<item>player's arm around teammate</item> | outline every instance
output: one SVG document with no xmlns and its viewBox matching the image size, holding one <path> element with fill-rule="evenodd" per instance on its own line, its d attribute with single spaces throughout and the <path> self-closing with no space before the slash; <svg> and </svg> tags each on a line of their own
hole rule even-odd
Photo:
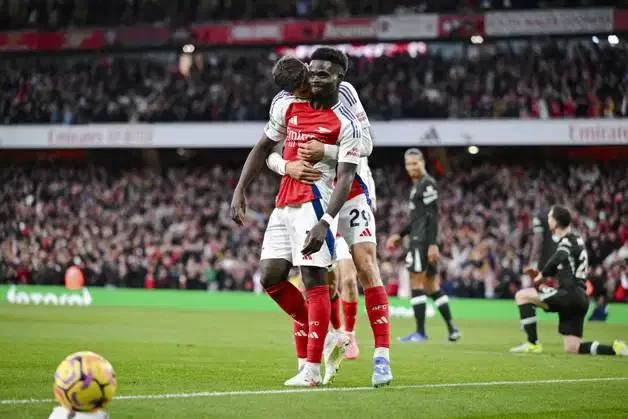
<svg viewBox="0 0 628 419">
<path fill-rule="evenodd" d="M 287 175 L 296 180 L 307 183 L 315 182 L 319 173 L 312 167 L 315 163 L 324 160 L 336 161 L 338 157 L 338 146 L 313 140 L 299 145 L 298 160 L 294 161 L 285 161 L 279 153 L 280 148 L 270 155 L 267 162 L 270 169 L 281 175 Z M 357 272 L 349 249 L 344 239 L 340 238 L 337 242 L 337 276 L 330 270 L 329 281 L 333 297 L 339 281 L 342 285 L 343 293 L 343 303 L 345 310 L 345 326 L 351 333 L 355 322 L 358 295 L 357 282 Z M 367 174 L 366 182 L 370 185 L 367 189 L 374 205 L 374 183 L 366 159 L 371 154 L 373 147 L 373 136 L 368 118 L 356 91 L 351 84 L 343 81 L 339 89 L 341 102 L 353 112 L 360 122 L 362 130 L 362 140 L 360 146 L 361 165 Z M 284 57 L 278 61 L 273 70 L 273 77 L 276 84 L 285 91 L 292 92 L 298 96 L 306 98 L 311 97 L 311 91 L 306 76 L 308 69 L 304 63 L 293 57 Z"/>
<path fill-rule="evenodd" d="M 353 333 L 357 317 L 357 301 L 358 297 L 357 282 L 357 275 L 348 247 L 342 238 L 337 235 L 335 243 L 336 259 L 340 261 L 329 268 L 328 275 L 328 283 L 330 291 L 331 313 L 331 323 L 334 333 L 338 335 L 342 326 L 340 315 L 340 300 L 338 292 L 338 283 L 342 280 L 344 297 L 352 300 L 342 300 L 343 312 L 345 320 L 345 332 L 349 335 L 350 343 L 345 352 L 345 358 L 350 359 L 357 358 L 359 351 Z M 296 58 L 287 56 L 281 58 L 274 67 L 272 73 L 274 81 L 282 90 L 273 101 L 289 92 L 301 98 L 308 99 L 313 96 L 308 81 L 308 68 L 306 64 Z M 306 184 L 312 184 L 320 179 L 322 173 L 316 169 L 311 161 L 315 162 L 323 159 L 324 149 L 321 142 L 320 158 L 306 159 L 300 159 L 289 161 L 282 158 L 283 144 L 278 145 L 275 150 L 267 159 L 267 164 L 270 169 L 282 176 L 286 175 L 293 179 Z M 346 82 L 342 82 L 340 87 L 341 99 L 347 99 Z M 295 339 L 298 348 L 300 346 L 299 335 L 303 333 L 299 331 L 299 325 L 295 323 Z M 350 106 L 347 100 L 343 100 L 343 105 Z M 336 149 L 336 157 L 332 160 L 337 160 L 337 146 L 330 146 Z"/>
<path fill-rule="evenodd" d="M 298 143 L 316 132 L 316 121 L 336 129 L 324 131 L 327 141 L 337 143 L 342 151 L 336 168 L 337 182 L 335 189 L 331 184 L 331 174 L 327 173 L 324 180 L 311 187 L 284 177 L 281 184 L 275 209 L 268 223 L 263 243 L 260 267 L 262 282 L 269 294 L 287 314 L 303 325 L 310 325 L 307 334 L 307 362 L 296 376 L 284 382 L 290 386 L 307 386 L 320 384 L 320 364 L 329 321 L 329 294 L 327 286 L 327 268 L 333 260 L 333 237 L 323 251 L 319 251 L 329 236 L 330 225 L 347 198 L 359 159 L 354 150 L 358 149 L 361 139 L 355 118 L 338 107 L 338 87 L 344 76 L 343 66 L 331 57 L 324 56 L 312 61 L 312 70 L 309 75 L 313 98 L 308 102 L 289 94 L 282 95 L 271 104 L 270 119 L 265 128 L 265 136 L 276 142 L 289 139 L 290 148 L 284 148 L 284 155 L 292 160 L 296 158 L 296 147 Z M 273 147 L 264 147 L 262 152 L 257 145 L 248 157 L 234 195 L 232 206 L 232 216 L 241 226 L 245 208 L 244 191 L 261 169 Z M 291 263 L 300 267 L 309 303 L 305 305 L 301 293 L 286 280 Z"/>
<path fill-rule="evenodd" d="M 373 214 L 364 208 L 369 206 L 366 200 L 357 208 L 350 200 L 342 207 L 339 218 L 339 232 L 336 244 L 336 256 L 337 260 L 335 270 L 330 270 L 328 278 L 332 300 L 332 327 L 337 331 L 341 324 L 337 300 L 338 285 L 342 290 L 340 297 L 342 301 L 345 320 L 345 332 L 350 335 L 351 343 L 346 352 L 347 359 L 355 359 L 359 355 L 359 351 L 354 332 L 357 318 L 358 290 L 358 276 L 365 290 L 376 287 L 383 287 L 377 265 L 374 223 L 369 224 L 369 220 L 373 220 Z M 306 143 L 300 144 L 298 154 L 300 160 L 314 163 L 324 160 L 336 160 L 338 151 L 336 147 L 313 140 Z M 342 228 L 348 223 L 359 229 L 362 224 L 367 223 L 357 234 L 363 234 L 363 238 L 370 241 L 359 244 L 355 244 L 350 248 L 348 243 L 355 243 L 352 239 L 346 240 L 345 236 L 353 233 L 346 228 Z M 290 177 L 298 180 L 302 177 L 297 174 L 287 173 Z M 374 184 L 373 179 L 368 179 L 369 184 Z"/>
<path fill-rule="evenodd" d="M 352 254 L 344 238 L 341 235 L 337 241 L 336 250 L 337 263 L 335 276 L 330 275 L 330 279 L 334 278 L 334 284 L 341 286 L 341 298 L 345 315 L 345 331 L 351 334 L 352 344 L 347 352 L 347 359 L 355 359 L 359 353 L 354 334 L 357 305 L 359 295 L 357 286 L 358 272 L 356 267 L 359 262 Z M 373 150 L 373 135 L 364 110 L 357 94 L 351 84 L 346 84 L 342 96 L 356 115 L 363 115 L 360 119 L 363 124 L 363 139 L 366 138 L 361 147 L 361 161 L 359 173 L 366 184 L 366 190 L 372 213 L 376 210 L 375 184 L 369 167 L 367 158 Z M 333 160 L 337 158 L 337 147 L 326 145 L 316 141 L 311 141 L 299 147 L 299 157 L 304 160 L 317 161 L 325 159 Z M 374 272 L 370 269 L 362 269 L 361 274 L 365 276 L 360 278 L 360 282 L 369 287 L 375 287 L 380 285 L 379 281 L 373 281 L 368 278 L 380 278 L 379 273 Z M 361 230 L 360 234 L 376 236 L 373 226 L 367 230 Z M 364 259 L 363 254 L 356 257 Z M 374 264 L 377 265 L 376 255 Z M 353 224 L 358 223 L 355 218 Z"/>
<path fill-rule="evenodd" d="M 390 334 L 389 323 L 388 298 L 381 277 L 377 261 L 374 216 L 369 201 L 368 189 L 358 194 L 358 186 L 344 205 L 339 213 L 338 226 L 339 235 L 346 241 L 351 250 L 352 261 L 346 260 L 340 262 L 346 270 L 341 267 L 340 275 L 344 285 L 348 289 L 354 289 L 357 298 L 357 285 L 355 280 L 356 276 L 364 288 L 366 307 L 374 337 L 376 350 L 374 356 L 376 365 L 387 365 L 389 361 L 389 346 Z M 335 153 L 332 147 L 329 153 L 330 148 L 314 141 L 299 145 L 299 158 L 312 161 L 328 158 L 333 159 Z M 383 383 L 391 381 L 392 377 L 388 372 L 379 378 L 374 374 L 373 382 L 377 383 L 379 379 Z M 354 181 L 360 184 L 359 188 L 365 189 L 359 178 Z M 355 268 L 355 274 L 351 271 Z"/>
<path fill-rule="evenodd" d="M 338 161 L 338 145 L 324 144 L 317 141 L 311 141 L 299 145 L 299 160 L 288 161 L 283 159 L 281 155 L 281 148 L 279 147 L 267 158 L 267 165 L 271 170 L 281 175 L 287 175 L 297 180 L 310 184 L 317 180 L 319 172 L 313 168 L 313 163 L 326 159 Z M 277 61 L 273 69 L 272 74 L 274 82 L 283 90 L 276 96 L 274 100 L 287 92 L 303 99 L 308 99 L 312 97 L 312 93 L 308 78 L 308 66 L 295 57 L 286 56 Z M 368 118 L 355 89 L 350 83 L 343 81 L 339 86 L 340 101 L 357 117 L 362 129 L 362 139 L 359 146 L 360 152 L 360 157 L 368 157 L 373 151 L 373 135 Z"/>
<path fill-rule="evenodd" d="M 376 260 L 374 238 L 376 233 L 370 231 L 368 223 L 372 223 L 373 217 L 372 212 L 368 206 L 367 199 L 361 191 L 362 185 L 356 185 L 357 177 L 352 180 L 353 185 L 349 197 L 349 201 L 343 205 L 339 215 L 339 226 L 345 218 L 349 224 L 348 216 L 352 217 L 354 230 L 360 227 L 360 220 L 367 224 L 365 229 L 357 232 L 356 236 L 362 233 L 362 240 L 346 240 L 352 245 L 362 242 L 372 241 L 372 245 L 353 246 L 353 257 L 359 271 L 363 272 L 367 311 L 375 338 L 374 370 L 372 382 L 375 386 L 387 384 L 392 380 L 389 364 L 389 340 L 388 299 L 380 278 Z M 349 151 L 354 155 L 362 156 L 365 149 L 372 150 L 372 138 L 367 118 L 355 91 L 348 83 L 342 83 L 339 89 L 341 98 L 339 112 L 345 116 L 353 118 L 358 117 L 361 123 L 362 141 L 359 146 Z M 342 154 L 341 148 L 330 144 L 324 145 L 314 141 L 299 144 L 297 159 L 314 163 L 326 159 L 338 161 Z M 346 56 L 330 48 L 320 48 L 316 53 L 332 56 L 341 54 L 344 58 L 345 71 L 347 67 Z M 354 208 L 348 204 L 353 201 L 354 207 L 357 202 L 362 204 L 361 208 Z M 290 74 L 295 74 L 298 70 L 299 64 L 292 60 L 296 67 Z M 313 90 L 316 86 L 311 76 L 309 85 Z M 370 147 L 363 141 L 367 135 Z M 314 60 L 310 67 L 310 74 L 315 73 L 312 68 Z M 278 165 L 288 166 L 277 159 Z M 299 86 L 298 78 L 292 87 Z M 362 111 L 357 109 L 358 103 Z M 340 234 L 347 239 L 346 234 Z M 337 181 L 336 189 L 340 186 Z M 334 58 L 342 61 L 338 56 Z"/>
<path fill-rule="evenodd" d="M 339 260 L 339 270 L 343 288 L 348 290 L 348 294 L 357 292 L 356 275 L 365 290 L 371 288 L 383 286 L 377 262 L 376 251 L 374 216 L 370 206 L 371 202 L 370 189 L 366 186 L 365 199 L 357 197 L 348 201 L 341 211 L 339 221 L 339 232 L 351 249 L 353 265 L 345 259 Z M 366 182 L 373 184 L 366 157 L 370 155 L 373 149 L 373 134 L 365 111 L 353 86 L 344 82 L 340 89 L 341 99 L 358 118 L 361 124 L 362 134 L 362 141 L 360 145 L 360 155 L 362 159 L 360 166 L 364 173 L 368 171 Z M 327 159 L 332 160 L 338 160 L 338 146 L 329 145 L 316 141 L 310 141 L 299 145 L 298 155 L 300 160 L 312 162 L 316 162 Z M 352 298 L 353 294 L 346 297 Z"/>
<path fill-rule="evenodd" d="M 351 249 L 356 270 L 364 289 L 383 285 L 382 284 L 377 263 L 376 252 L 374 216 L 367 197 L 362 203 L 353 205 L 348 201 L 346 207 L 341 211 L 339 223 L 339 233 L 347 242 Z M 328 158 L 333 159 L 337 151 L 325 152 L 325 148 L 329 149 L 329 147 L 317 141 L 310 141 L 299 145 L 299 159 L 316 162 Z M 348 237 L 352 235 L 357 237 Z"/>
<path fill-rule="evenodd" d="M 348 243 L 351 249 L 357 275 L 365 290 L 369 288 L 383 286 L 377 264 L 374 222 L 374 217 L 368 201 L 370 197 L 365 200 L 360 206 L 354 205 L 354 208 L 343 208 L 340 215 L 339 228 L 341 235 Z M 350 85 L 345 85 L 343 94 L 354 112 L 362 123 L 362 136 L 363 140 L 360 146 L 360 157 L 368 157 L 373 149 L 373 136 L 371 128 L 363 108 L 355 91 Z M 299 145 L 298 155 L 300 160 L 312 162 L 317 162 L 325 159 L 336 160 L 338 155 L 338 148 L 333 145 L 327 145 L 317 141 L 310 141 Z M 352 273 L 352 268 L 347 265 L 347 274 L 351 279 Z M 346 226 L 341 226 L 342 218 L 346 218 Z M 347 237 L 352 234 L 358 237 Z M 367 164 L 367 161 L 360 164 Z M 367 239 L 372 236 L 372 240 Z M 346 231 L 342 232 L 343 227 Z"/>
</svg>

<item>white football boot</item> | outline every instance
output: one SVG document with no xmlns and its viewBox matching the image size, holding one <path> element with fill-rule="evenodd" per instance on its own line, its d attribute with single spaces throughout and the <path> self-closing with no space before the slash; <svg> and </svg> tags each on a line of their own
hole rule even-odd
<svg viewBox="0 0 628 419">
<path fill-rule="evenodd" d="M 300 370 L 298 374 L 284 383 L 285 386 L 304 387 L 308 387 L 317 386 L 321 385 L 320 365 L 315 365 L 308 363 Z"/>
<path fill-rule="evenodd" d="M 346 351 L 351 342 L 350 338 L 345 333 L 332 331 L 327 334 L 324 345 L 323 356 L 325 367 L 325 373 L 323 381 L 323 385 L 326 385 L 332 382 L 345 356 Z"/>
</svg>

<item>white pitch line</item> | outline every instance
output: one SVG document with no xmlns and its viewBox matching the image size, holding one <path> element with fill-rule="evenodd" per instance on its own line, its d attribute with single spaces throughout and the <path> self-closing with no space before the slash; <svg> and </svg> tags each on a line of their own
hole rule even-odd
<svg viewBox="0 0 628 419">
<path fill-rule="evenodd" d="M 145 400 L 168 399 L 200 398 L 215 397 L 238 396 L 272 395 L 293 394 L 303 393 L 340 392 L 378 391 L 395 390 L 447 388 L 477 387 L 498 386 L 533 385 L 558 384 L 600 382 L 627 381 L 628 377 L 609 377 L 605 378 L 593 378 L 571 379 L 513 381 L 467 382 L 469 383 L 443 383 L 391 386 L 380 389 L 376 389 L 372 387 L 337 387 L 315 388 L 268 390 L 213 392 L 182 393 L 143 395 L 131 395 L 114 397 L 116 401 L 123 400 Z M 54 403 L 53 399 L 25 399 L 23 400 L 0 400 L 0 405 L 40 404 L 47 403 Z"/>
</svg>

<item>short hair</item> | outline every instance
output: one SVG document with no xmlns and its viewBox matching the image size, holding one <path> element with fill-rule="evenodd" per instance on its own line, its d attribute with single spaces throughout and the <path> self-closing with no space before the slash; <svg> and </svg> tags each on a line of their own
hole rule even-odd
<svg viewBox="0 0 628 419">
<path fill-rule="evenodd" d="M 311 56 L 311 60 L 329 61 L 340 66 L 345 74 L 347 72 L 349 64 L 348 58 L 346 54 L 340 50 L 334 48 L 328 47 L 319 47 L 313 52 Z"/>
<path fill-rule="evenodd" d="M 294 57 L 288 56 L 284 56 L 279 59 L 274 66 L 272 72 L 272 76 L 274 81 L 277 85 L 281 89 L 292 93 L 299 88 L 302 87 L 306 79 L 308 70 L 306 64 Z"/>
<path fill-rule="evenodd" d="M 560 228 L 565 228 L 570 226 L 572 219 L 570 211 L 564 206 L 560 205 L 554 205 L 551 209 L 552 216 Z"/>
<path fill-rule="evenodd" d="M 404 154 L 404 159 L 407 159 L 408 157 L 415 156 L 419 158 L 419 159 L 423 159 L 423 153 L 417 148 L 411 148 L 407 150 L 406 150 Z"/>
</svg>

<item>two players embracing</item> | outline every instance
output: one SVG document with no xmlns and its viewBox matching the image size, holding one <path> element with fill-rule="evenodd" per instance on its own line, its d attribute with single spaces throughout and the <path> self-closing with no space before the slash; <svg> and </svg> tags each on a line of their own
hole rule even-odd
<svg viewBox="0 0 628 419">
<path fill-rule="evenodd" d="M 314 163 L 311 181 L 298 180 L 286 175 L 282 177 L 275 207 L 269 219 L 262 246 L 260 268 L 262 284 L 271 298 L 301 327 L 302 333 L 295 333 L 298 357 L 304 360 L 297 375 L 284 383 L 289 386 L 315 386 L 332 380 L 347 343 L 341 336 L 328 334 L 331 313 L 330 292 L 328 285 L 328 268 L 334 263 L 336 227 L 349 246 L 365 292 L 366 309 L 374 337 L 375 348 L 371 383 L 377 387 L 392 382 L 389 351 L 390 332 L 388 298 L 380 277 L 377 261 L 374 228 L 370 237 L 361 234 L 364 226 L 354 221 L 352 213 L 357 211 L 361 219 L 374 227 L 372 211 L 369 204 L 368 188 L 360 176 L 361 158 L 367 157 L 372 149 L 370 130 L 352 110 L 352 100 L 340 92 L 348 66 L 347 57 L 341 51 L 331 48 L 319 48 L 312 54 L 309 68 L 292 91 L 279 93 L 271 104 L 270 115 L 262 137 L 249 154 L 235 190 L 231 206 L 232 217 L 237 224 L 243 225 L 246 202 L 245 191 L 257 177 L 279 142 L 284 142 L 281 159 L 287 162 L 296 161 L 304 151 L 304 145 L 314 140 L 324 144 L 325 158 Z M 306 300 L 298 289 L 287 280 L 291 266 L 299 266 L 306 291 Z M 333 348 L 327 351 L 325 380 L 321 379 L 321 362 L 325 346 Z"/>
</svg>

